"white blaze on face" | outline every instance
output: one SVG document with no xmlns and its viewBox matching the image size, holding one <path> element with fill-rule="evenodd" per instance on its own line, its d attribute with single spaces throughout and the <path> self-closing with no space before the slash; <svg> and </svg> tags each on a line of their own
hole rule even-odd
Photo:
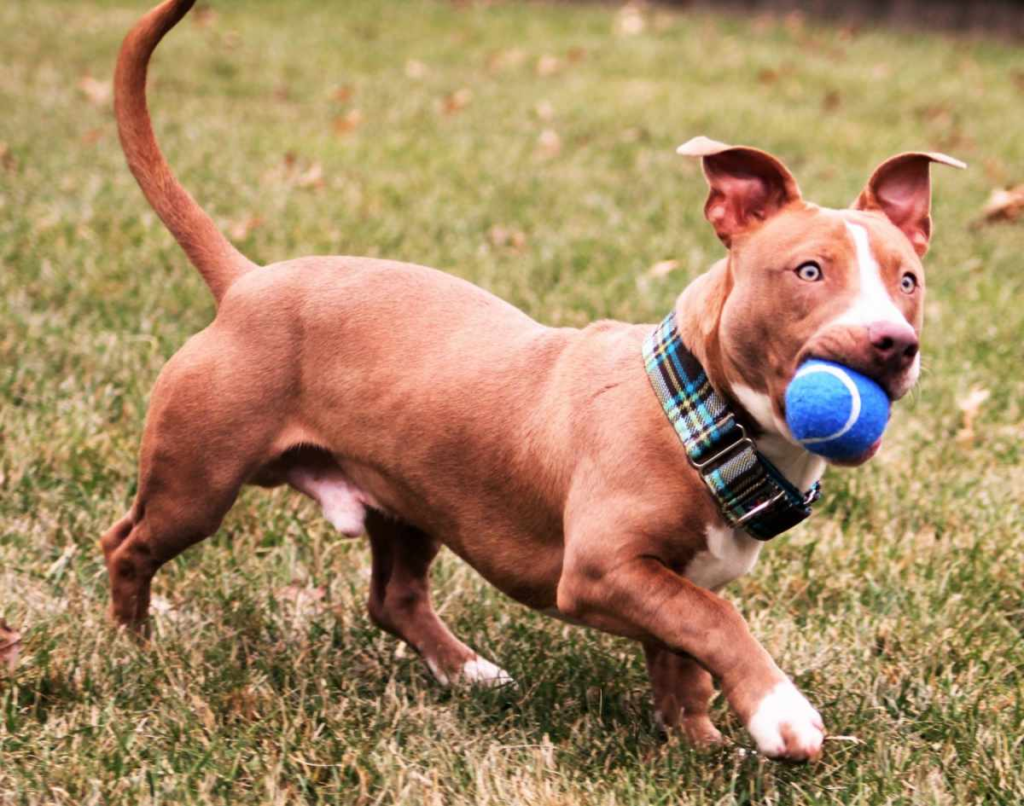
<svg viewBox="0 0 1024 806">
<path fill-rule="evenodd" d="M 880 267 L 872 252 L 866 228 L 862 225 L 844 221 L 845 226 L 855 245 L 859 284 L 859 292 L 852 305 L 835 320 L 835 324 L 846 324 L 866 326 L 879 322 L 897 322 L 904 325 L 909 325 L 907 319 L 896 306 L 882 279 Z"/>
<path fill-rule="evenodd" d="M 867 230 L 863 225 L 844 220 L 844 224 L 855 245 L 859 284 L 859 292 L 852 305 L 835 320 L 832 324 L 868 326 L 873 323 L 892 322 L 907 326 L 911 324 L 897 307 L 883 281 L 880 267 L 871 249 Z M 915 385 L 920 373 L 920 352 L 894 389 L 894 397 L 899 398 Z"/>
</svg>

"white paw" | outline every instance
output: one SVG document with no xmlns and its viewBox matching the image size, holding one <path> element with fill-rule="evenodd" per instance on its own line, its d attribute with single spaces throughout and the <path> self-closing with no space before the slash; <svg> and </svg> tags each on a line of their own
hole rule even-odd
<svg viewBox="0 0 1024 806">
<path fill-rule="evenodd" d="M 761 700 L 747 726 L 761 753 L 771 758 L 780 758 L 794 760 L 816 759 L 820 754 L 825 734 L 822 718 L 790 681 L 784 681 L 779 683 Z"/>
<path fill-rule="evenodd" d="M 484 658 L 477 656 L 464 664 L 459 676 L 460 680 L 469 684 L 490 687 L 503 686 L 514 682 L 513 678 L 502 669 Z"/>
<path fill-rule="evenodd" d="M 435 679 L 443 686 L 449 686 L 451 681 L 449 677 L 433 658 L 429 657 L 424 657 L 429 670 Z"/>
</svg>

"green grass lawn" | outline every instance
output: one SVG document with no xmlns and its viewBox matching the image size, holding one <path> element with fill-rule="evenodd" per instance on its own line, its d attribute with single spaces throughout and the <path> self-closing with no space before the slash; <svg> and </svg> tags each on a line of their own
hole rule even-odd
<svg viewBox="0 0 1024 806">
<path fill-rule="evenodd" d="M 457 633 L 520 681 L 504 691 L 445 691 L 364 614 L 370 555 L 364 541 L 340 541 L 310 504 L 285 491 L 246 491 L 217 535 L 158 575 L 154 643 L 144 650 L 106 624 L 106 577 L 95 541 L 129 504 L 148 393 L 164 361 L 213 316 L 212 297 L 145 202 L 122 161 L 106 91 L 120 39 L 147 2 L 5 1 L 0 16 L 0 615 L 25 633 L 21 664 L 0 687 L 0 804 L 285 803 L 304 801 L 423 804 L 860 803 L 1024 803 L 1024 371 L 1024 225 L 972 226 L 992 186 L 1024 181 L 1024 88 L 1019 47 L 940 36 L 817 28 L 815 24 L 649 11 L 642 32 L 621 36 L 616 7 L 422 2 L 215 2 L 215 14 L 187 20 L 157 52 L 150 89 L 161 144 L 184 183 L 251 257 L 264 262 L 310 253 L 370 254 L 426 263 L 473 280 L 550 324 L 580 325 L 600 316 L 655 322 L 686 283 L 722 253 L 702 214 L 705 189 L 698 167 L 674 155 L 674 146 L 697 133 L 768 149 L 789 163 L 810 200 L 838 207 L 852 200 L 877 162 L 904 149 L 941 149 L 972 164 L 966 173 L 934 168 L 936 235 L 929 261 L 924 373 L 916 395 L 899 405 L 883 453 L 866 468 L 826 474 L 824 500 L 812 521 L 769 545 L 754 572 L 726 589 L 760 638 L 820 709 L 834 737 L 818 765 L 795 767 L 763 761 L 720 699 L 715 713 L 730 745 L 705 754 L 657 737 L 642 659 L 633 644 L 545 619 L 504 599 L 449 554 L 434 569 L 436 604 Z M 974 388 L 989 392 L 966 435 L 961 403 Z M 649 275 L 652 264 L 679 261 L 667 276 Z"/>
</svg>

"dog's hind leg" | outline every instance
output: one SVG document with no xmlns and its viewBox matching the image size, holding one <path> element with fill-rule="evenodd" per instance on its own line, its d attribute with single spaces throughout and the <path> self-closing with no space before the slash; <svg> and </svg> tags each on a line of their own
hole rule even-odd
<svg viewBox="0 0 1024 806">
<path fill-rule="evenodd" d="M 435 678 L 443 684 L 462 682 L 483 685 L 503 685 L 513 681 L 507 673 L 479 655 L 456 638 L 434 612 L 429 595 L 429 568 L 440 548 L 440 543 L 412 526 L 390 519 L 375 510 L 367 512 L 366 525 L 372 548 L 372 574 L 369 607 L 370 616 L 377 625 L 406 642 L 422 656 Z"/>
<path fill-rule="evenodd" d="M 722 741 L 721 735 L 711 722 L 708 713 L 710 700 L 714 693 L 712 678 L 693 658 L 655 645 L 644 644 L 647 667 L 653 690 L 656 722 L 667 731 L 681 731 L 692 744 L 702 746 L 717 744 Z"/>
<path fill-rule="evenodd" d="M 273 435 L 273 421 L 268 411 L 266 390 L 248 386 L 218 370 L 219 356 L 203 349 L 204 339 L 200 336 L 178 353 L 164 369 L 153 393 L 141 448 L 137 494 L 129 512 L 100 539 L 111 585 L 111 615 L 116 622 L 139 630 L 144 624 L 149 608 L 151 579 L 160 567 L 192 545 L 215 533 L 242 486 L 263 461 Z"/>
</svg>

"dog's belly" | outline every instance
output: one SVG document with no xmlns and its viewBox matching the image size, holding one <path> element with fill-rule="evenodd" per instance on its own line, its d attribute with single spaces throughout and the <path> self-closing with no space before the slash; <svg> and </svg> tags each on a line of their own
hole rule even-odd
<svg viewBox="0 0 1024 806">
<path fill-rule="evenodd" d="M 643 371 L 636 359 L 645 328 L 605 323 L 583 330 L 548 328 L 478 287 L 430 269 L 385 261 L 349 258 L 312 258 L 260 269 L 240 279 L 223 301 L 214 328 L 220 341 L 233 346 L 232 366 L 244 367 L 246 377 L 273 377 L 276 397 L 261 397 L 260 408 L 279 412 L 280 423 L 270 455 L 279 457 L 307 446 L 328 456 L 341 472 L 327 477 L 286 479 L 320 502 L 327 517 L 346 533 L 360 532 L 367 508 L 381 510 L 444 543 L 508 596 L 535 608 L 554 605 L 562 566 L 564 510 L 580 449 L 578 411 L 594 393 L 594 374 L 610 373 L 611 356 L 621 354 L 630 370 Z"/>
</svg>

